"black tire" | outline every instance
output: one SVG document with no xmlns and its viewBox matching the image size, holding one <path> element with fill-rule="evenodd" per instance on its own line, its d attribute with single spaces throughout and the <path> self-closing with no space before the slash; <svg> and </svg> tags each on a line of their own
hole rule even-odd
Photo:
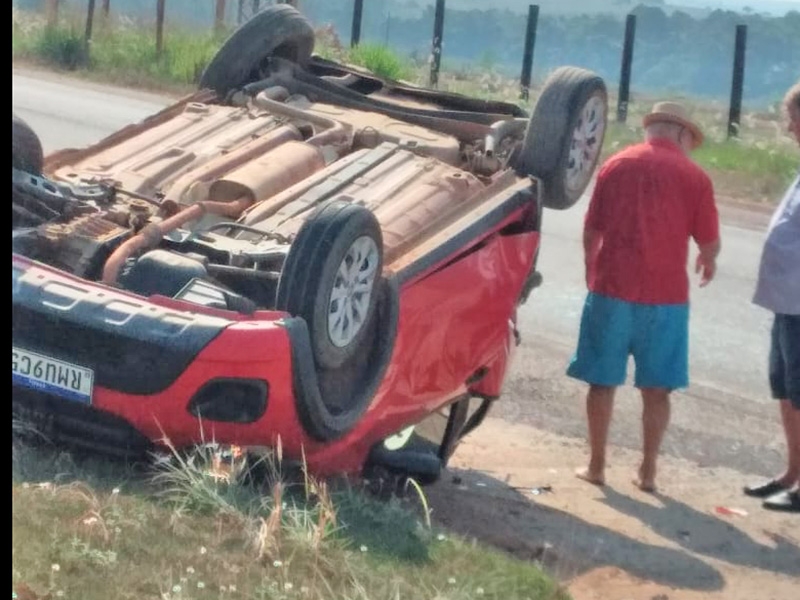
<svg viewBox="0 0 800 600">
<path fill-rule="evenodd" d="M 27 123 L 12 112 L 12 162 L 13 168 L 19 169 L 37 175 L 41 174 L 43 166 L 43 151 L 41 143 L 37 135 Z"/>
<path fill-rule="evenodd" d="M 304 67 L 310 60 L 314 46 L 314 30 L 309 21 L 290 4 L 277 4 L 268 7 L 258 13 L 234 31 L 223 44 L 205 68 L 199 83 L 200 89 L 209 88 L 224 96 L 231 91 L 260 78 L 259 71 L 269 57 L 276 56 L 292 61 Z"/>
<path fill-rule="evenodd" d="M 562 67 L 555 70 L 547 79 L 529 122 L 518 161 L 517 169 L 520 174 L 539 178 L 543 184 L 543 205 L 548 208 L 562 210 L 569 208 L 575 204 L 588 186 L 598 162 L 607 126 L 608 104 L 607 90 L 603 79 L 591 71 L 575 67 Z M 574 132 L 581 126 L 584 108 L 593 116 L 596 128 L 590 154 L 576 178 L 570 181 L 568 174 L 572 161 L 570 153 Z"/>
<path fill-rule="evenodd" d="M 337 369 L 363 349 L 362 342 L 374 317 L 378 297 L 377 286 L 381 278 L 383 254 L 383 242 L 380 226 L 374 214 L 366 208 L 343 201 L 332 201 L 321 206 L 310 215 L 301 227 L 286 258 L 278 285 L 276 308 L 304 319 L 308 326 L 313 355 L 317 366 L 326 369 Z M 367 307 L 360 324 L 346 345 L 336 344 L 330 335 L 328 325 L 332 294 L 340 267 L 355 243 L 363 237 L 370 238 L 377 251 L 370 267 L 374 269 Z"/>
<path fill-rule="evenodd" d="M 396 445 L 391 446 L 386 443 L 394 438 L 386 438 L 372 451 L 369 459 L 371 464 L 377 464 L 392 473 L 413 479 L 421 485 L 429 485 L 438 481 L 457 447 L 468 418 L 471 399 L 466 396 L 448 406 L 448 415 L 444 421 L 444 426 L 432 439 L 430 432 L 420 434 L 416 426 L 408 436 L 396 438 Z M 437 412 L 430 415 L 426 419 L 442 419 L 441 414 Z"/>
</svg>

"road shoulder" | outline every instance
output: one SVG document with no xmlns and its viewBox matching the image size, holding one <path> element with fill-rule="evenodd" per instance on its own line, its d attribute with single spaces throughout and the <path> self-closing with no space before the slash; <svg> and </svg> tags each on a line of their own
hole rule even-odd
<svg viewBox="0 0 800 600">
<path fill-rule="evenodd" d="M 644 494 L 630 483 L 638 461 L 638 452 L 615 447 L 611 452 L 606 487 L 598 488 L 575 478 L 572 471 L 587 459 L 582 442 L 535 428 L 491 418 L 460 445 L 443 480 L 427 490 L 435 521 L 461 534 L 478 538 L 524 559 L 538 561 L 566 584 L 575 600 L 642 598 L 751 600 L 755 598 L 785 600 L 794 596 L 800 576 L 800 539 L 795 516 L 763 511 L 757 501 L 744 497 L 739 490 L 751 480 L 737 471 L 721 468 L 702 468 L 685 460 L 666 458 L 661 463 L 658 495 Z"/>
</svg>

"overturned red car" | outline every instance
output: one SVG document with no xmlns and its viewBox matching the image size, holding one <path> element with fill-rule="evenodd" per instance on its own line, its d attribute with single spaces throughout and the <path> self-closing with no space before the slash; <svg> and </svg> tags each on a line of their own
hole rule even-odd
<svg viewBox="0 0 800 600">
<path fill-rule="evenodd" d="M 550 75 L 530 117 L 515 104 L 480 100 L 399 83 L 313 55 L 313 28 L 289 4 L 268 7 L 232 34 L 205 70 L 198 92 L 86 148 L 61 150 L 44 158 L 36 134 L 20 119 L 13 117 L 12 254 L 12 412 L 55 441 L 124 456 L 140 456 L 170 444 L 181 449 L 212 440 L 249 449 L 272 448 L 280 441 L 285 457 L 304 460 L 315 474 L 360 473 L 373 465 L 426 480 L 434 480 L 462 437 L 479 425 L 499 396 L 518 338 L 516 310 L 541 279 L 536 268 L 543 208 L 567 209 L 587 187 L 602 148 L 608 110 L 603 79 L 584 69 L 564 67 Z"/>
</svg>

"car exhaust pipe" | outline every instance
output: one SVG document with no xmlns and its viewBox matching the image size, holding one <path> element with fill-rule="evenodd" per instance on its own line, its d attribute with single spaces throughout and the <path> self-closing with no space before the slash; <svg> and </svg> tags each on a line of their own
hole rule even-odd
<svg viewBox="0 0 800 600">
<path fill-rule="evenodd" d="M 343 147 L 348 150 L 352 143 L 352 136 L 349 129 L 339 122 L 277 101 L 271 98 L 270 88 L 258 93 L 253 102 L 258 107 L 266 110 L 275 115 L 298 119 L 309 122 L 324 129 L 307 140 L 306 143 L 319 147 L 326 146 Z"/>
</svg>

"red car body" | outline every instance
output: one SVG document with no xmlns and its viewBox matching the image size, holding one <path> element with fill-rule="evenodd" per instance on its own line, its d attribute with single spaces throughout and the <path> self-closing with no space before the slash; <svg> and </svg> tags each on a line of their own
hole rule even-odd
<svg viewBox="0 0 800 600">
<path fill-rule="evenodd" d="M 204 73 L 200 91 L 86 149 L 60 151 L 44 159 L 35 133 L 15 116 L 13 133 L 12 276 L 12 406 L 15 417 L 30 421 L 52 440 L 127 456 L 212 442 L 249 449 L 281 447 L 284 458 L 304 462 L 317 475 L 358 474 L 371 465 L 434 479 L 462 437 L 478 426 L 502 391 L 517 343 L 516 310 L 542 278 L 536 270 L 543 207 L 564 209 L 576 202 L 587 186 L 600 155 L 607 113 L 606 85 L 594 73 L 569 66 L 550 76 L 530 117 L 516 105 L 469 98 L 386 81 L 358 69 L 311 57 L 313 30 L 293 7 L 281 3 L 261 12 L 229 39 Z"/>
<path fill-rule="evenodd" d="M 94 296 L 110 316 L 117 306 L 125 306 L 125 314 L 156 312 L 161 319 L 186 318 L 188 313 L 224 321 L 224 326 L 169 386 L 154 394 L 133 394 L 97 385 L 92 392 L 91 409 L 119 417 L 151 442 L 168 441 L 175 447 L 185 447 L 211 440 L 221 444 L 248 447 L 275 446 L 279 439 L 286 457 L 300 459 L 303 454 L 311 471 L 323 475 L 360 472 L 373 445 L 466 394 L 492 400 L 498 398 L 516 345 L 515 315 L 520 296 L 533 266 L 539 243 L 538 230 L 507 234 L 520 224 L 535 221 L 539 205 L 511 198 L 492 222 L 406 279 L 398 278 L 399 307 L 396 338 L 388 365 L 368 409 L 353 429 L 339 439 L 324 443 L 309 435 L 297 410 L 298 362 L 309 359 L 293 351 L 293 336 L 301 346 L 307 333 L 304 325 L 286 313 L 262 310 L 248 319 L 234 312 L 204 308 L 158 295 L 146 298 L 89 282 L 19 255 L 12 255 L 14 292 L 22 281 L 31 281 L 43 292 L 48 289 L 65 302 L 49 301 L 54 310 L 69 312 L 65 306 Z M 240 378 L 269 381 L 267 409 L 259 419 L 248 424 L 205 422 L 187 411 L 188 403 L 208 381 L 218 378 Z M 87 419 L 84 432 L 88 446 L 98 442 Z M 269 348 L 262 356 L 253 357 L 252 347 Z M 481 377 L 473 383 L 468 382 L 477 372 Z M 12 292 L 16 305 L 20 297 Z"/>
</svg>

